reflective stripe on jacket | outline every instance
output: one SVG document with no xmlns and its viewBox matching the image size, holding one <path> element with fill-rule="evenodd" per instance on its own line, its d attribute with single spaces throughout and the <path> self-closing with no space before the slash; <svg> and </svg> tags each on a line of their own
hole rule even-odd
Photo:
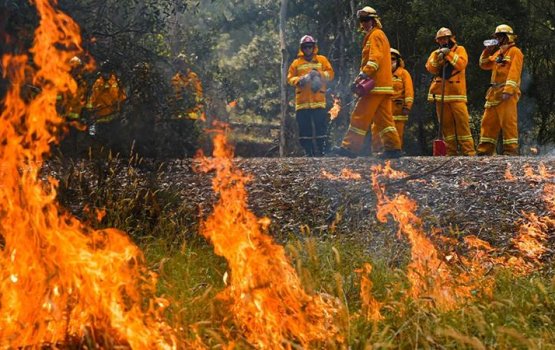
<svg viewBox="0 0 555 350">
<path fill-rule="evenodd" d="M 485 70 L 492 70 L 491 83 L 486 95 L 486 108 L 492 107 L 498 105 L 502 102 L 502 97 L 503 93 L 514 95 L 519 98 L 521 93 L 520 88 L 523 63 L 523 55 L 520 49 L 512 44 L 505 50 L 498 50 L 490 55 L 485 49 L 482 53 L 480 59 L 480 67 Z"/>
<path fill-rule="evenodd" d="M 393 85 L 391 67 L 391 62 L 390 45 L 387 37 L 383 31 L 377 27 L 373 27 L 366 35 L 363 42 L 361 66 L 360 71 L 375 80 L 375 87 L 371 90 L 370 94 L 393 94 Z"/>
<path fill-rule="evenodd" d="M 393 107 L 393 112 L 394 120 L 408 120 L 408 116 L 404 116 L 401 119 L 403 109 L 411 110 L 414 99 L 414 91 L 412 79 L 409 72 L 400 65 L 393 73 L 393 86 L 394 94 L 392 95 Z"/>
<path fill-rule="evenodd" d="M 92 88 L 92 92 L 87 107 L 93 109 L 94 114 L 96 115 L 98 119 L 102 119 L 119 111 L 121 107 L 121 103 L 126 99 L 126 95 L 123 89 L 119 85 L 117 78 L 112 74 L 107 82 L 103 77 L 99 77 L 95 82 Z"/>
<path fill-rule="evenodd" d="M 329 61 L 325 56 L 317 54 L 317 47 L 316 47 L 312 58 L 309 62 L 303 55 L 302 51 L 299 52 L 298 56 L 289 67 L 287 80 L 290 85 L 295 86 L 295 90 L 296 96 L 295 100 L 296 104 L 296 110 L 307 109 L 326 108 L 326 96 L 327 82 L 332 81 L 334 77 L 334 71 Z M 322 84 L 319 90 L 314 92 L 310 83 L 308 83 L 301 88 L 298 84 L 301 78 L 313 70 L 319 71 Z"/>
<path fill-rule="evenodd" d="M 468 61 L 468 56 L 466 51 L 463 46 L 455 44 L 445 58 L 447 62 L 452 65 L 453 69 L 450 77 L 446 80 L 444 102 L 467 102 L 466 87 L 466 68 Z M 428 101 L 441 101 L 442 83 L 442 73 L 443 67 L 438 58 L 438 50 L 434 50 L 429 57 L 426 64 L 426 69 L 434 75 L 429 91 L 428 97 Z"/>
</svg>

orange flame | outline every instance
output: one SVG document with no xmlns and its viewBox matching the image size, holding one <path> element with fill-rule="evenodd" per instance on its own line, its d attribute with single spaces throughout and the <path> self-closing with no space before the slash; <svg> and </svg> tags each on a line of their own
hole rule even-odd
<svg viewBox="0 0 555 350">
<path fill-rule="evenodd" d="M 335 301 L 327 299 L 320 295 L 308 295 L 303 289 L 298 276 L 288 260 L 282 247 L 274 243 L 270 237 L 264 233 L 270 223 L 268 218 L 260 220 L 247 208 L 247 196 L 245 184 L 249 179 L 233 166 L 232 152 L 228 147 L 223 133 L 218 133 L 214 141 L 214 159 L 202 158 L 201 169 L 205 171 L 216 170 L 213 186 L 220 198 L 211 215 L 202 225 L 201 233 L 212 241 L 216 253 L 227 259 L 232 274 L 227 288 L 219 296 L 231 304 L 231 310 L 240 328 L 244 330 L 248 341 L 255 347 L 276 349 L 291 348 L 291 342 L 299 342 L 304 349 L 315 343 L 331 343 L 343 341 L 334 322 L 334 316 L 338 311 Z"/>
<path fill-rule="evenodd" d="M 380 309 L 383 304 L 376 300 L 372 294 L 372 290 L 373 284 L 369 277 L 371 273 L 372 269 L 372 265 L 368 263 L 365 263 L 362 268 L 354 271 L 361 275 L 361 289 L 360 294 L 362 302 L 362 312 L 365 318 L 368 320 L 376 322 L 381 320 L 384 318 L 381 314 Z"/>
<path fill-rule="evenodd" d="M 33 59 L 38 68 L 33 78 L 33 84 L 41 89 L 38 95 L 28 101 L 23 101 L 19 96 L 24 82 L 28 56 L 5 55 L 2 59 L 6 79 L 10 80 L 10 89 L 7 93 L 0 121 L 0 159 L 3 183 L 0 187 L 0 238 L 3 243 L 0 250 L 0 348 L 32 348 L 68 346 L 83 339 L 95 340 L 99 347 L 110 348 L 122 343 L 136 349 L 168 349 L 177 347 L 173 332 L 161 319 L 160 313 L 168 305 L 166 300 L 155 297 L 156 276 L 146 269 L 142 253 L 122 232 L 112 229 L 94 231 L 59 209 L 55 201 L 57 182 L 50 178 L 46 184 L 40 180 L 40 166 L 63 121 L 56 113 L 56 97 L 60 92 L 75 91 L 76 84 L 69 74 L 68 61 L 82 50 L 78 27 L 70 17 L 52 7 L 54 0 L 34 0 L 40 19 L 32 49 Z"/>
<path fill-rule="evenodd" d="M 431 299 L 440 310 L 451 310 L 464 301 L 472 297 L 473 292 L 480 289 L 478 284 L 479 280 L 476 275 L 468 272 L 455 273 L 449 263 L 450 258 L 442 258 L 431 240 L 427 238 L 422 228 L 422 222 L 414 213 L 417 207 L 415 202 L 403 195 L 397 195 L 392 199 L 385 195 L 385 189 L 378 181 L 379 175 L 386 176 L 404 177 L 407 175 L 391 169 L 390 164 L 386 164 L 385 168 L 379 165 L 373 167 L 372 181 L 374 190 L 378 198 L 378 209 L 377 218 L 382 222 L 387 222 L 387 216 L 391 215 L 399 224 L 399 235 L 405 235 L 411 244 L 411 261 L 408 267 L 407 275 L 411 284 L 410 296 L 416 299 Z"/>
<path fill-rule="evenodd" d="M 508 181 L 515 181 L 515 177 L 512 174 L 512 167 L 510 163 L 508 163 L 505 172 L 505 180 Z"/>
<path fill-rule="evenodd" d="M 330 173 L 325 170 L 322 170 L 322 177 L 326 178 L 327 179 L 335 181 L 340 180 L 361 180 L 362 178 L 361 174 L 346 168 L 343 168 L 340 173 L 339 176 L 334 175 Z"/>
<path fill-rule="evenodd" d="M 329 111 L 330 119 L 331 121 L 335 120 L 338 116 L 340 111 L 341 111 L 341 100 L 339 97 L 335 97 L 334 95 L 333 100 L 334 98 L 334 103 L 332 107 Z"/>
</svg>

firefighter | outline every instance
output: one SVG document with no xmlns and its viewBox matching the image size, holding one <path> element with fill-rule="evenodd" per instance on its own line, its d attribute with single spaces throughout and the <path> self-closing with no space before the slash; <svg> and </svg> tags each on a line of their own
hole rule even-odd
<svg viewBox="0 0 555 350">
<path fill-rule="evenodd" d="M 405 64 L 399 51 L 391 47 L 391 61 L 393 76 L 393 87 L 394 93 L 391 97 L 393 105 L 393 118 L 399 137 L 402 149 L 405 124 L 408 120 L 410 111 L 412 107 L 414 99 L 414 91 L 412 79 L 409 72 L 405 68 Z M 372 126 L 372 148 L 373 152 L 381 152 L 383 148 L 379 134 L 379 131 L 375 123 Z"/>
<path fill-rule="evenodd" d="M 523 55 L 520 49 L 514 45 L 516 36 L 510 26 L 503 24 L 496 27 L 494 36 L 499 44 L 486 47 L 482 52 L 479 63 L 482 69 L 492 71 L 491 82 L 486 95 L 485 111 L 482 118 L 480 143 L 478 147 L 478 156 L 493 155 L 500 130 L 502 131 L 504 155 L 519 155 L 517 115 L 517 103 L 521 94 L 520 87 L 523 62 Z"/>
<path fill-rule="evenodd" d="M 299 134 L 299 142 L 303 148 L 306 155 L 310 157 L 323 155 L 327 136 L 328 115 L 326 111 L 326 84 L 334 79 L 334 72 L 330 63 L 326 57 L 318 54 L 318 48 L 316 40 L 311 35 L 305 35 L 300 40 L 300 46 L 297 58 L 291 64 L 288 71 L 288 83 L 295 87 L 296 95 L 296 119 L 298 124 Z"/>
<path fill-rule="evenodd" d="M 362 29 L 366 32 L 362 48 L 362 59 L 359 74 L 353 84 L 354 90 L 361 94 L 352 113 L 349 128 L 343 140 L 341 147 L 334 149 L 330 154 L 334 156 L 340 156 L 355 157 L 360 154 L 364 145 L 364 141 L 372 123 L 376 125 L 376 130 L 380 137 L 385 150 L 382 154 L 381 158 L 399 158 L 401 154 L 401 143 L 393 119 L 391 97 L 394 93 L 390 54 L 390 45 L 388 39 L 383 31 L 380 19 L 375 9 L 368 6 L 356 12 Z M 369 87 L 364 89 L 358 89 L 359 85 Z"/>
<path fill-rule="evenodd" d="M 184 58 L 178 57 L 174 63 L 177 70 L 176 74 L 172 78 L 171 83 L 175 94 L 175 98 L 173 101 L 173 119 L 185 119 L 196 120 L 198 119 L 205 120 L 203 89 L 201 82 L 197 74 L 187 67 Z"/>
<path fill-rule="evenodd" d="M 94 137 L 93 145 L 110 150 L 120 146 L 121 144 L 122 128 L 126 121 L 117 118 L 121 112 L 123 103 L 127 97 L 125 92 L 118 78 L 112 65 L 107 61 L 102 64 L 100 73 L 92 87 L 92 91 L 88 99 L 87 108 L 91 115 L 91 120 L 89 120 L 89 135 Z"/>
<path fill-rule="evenodd" d="M 442 120 L 442 131 L 447 147 L 447 155 L 454 156 L 459 154 L 458 146 L 463 156 L 475 156 L 474 141 L 470 130 L 466 91 L 466 75 L 465 71 L 468 61 L 467 53 L 464 47 L 457 44 L 455 37 L 450 29 L 443 27 L 436 32 L 435 40 L 440 47 L 431 53 L 426 64 L 426 69 L 434 75 L 428 94 L 428 101 L 435 102 L 438 119 Z M 445 84 L 441 84 L 445 73 Z"/>
<path fill-rule="evenodd" d="M 75 79 L 77 86 L 75 93 L 68 92 L 58 95 L 58 105 L 60 113 L 68 122 L 79 122 L 82 116 L 82 112 L 86 105 L 88 89 L 87 83 L 83 75 L 83 70 L 84 66 L 82 61 L 79 57 L 75 56 L 69 60 L 69 64 L 71 68 L 71 76 Z"/>
</svg>

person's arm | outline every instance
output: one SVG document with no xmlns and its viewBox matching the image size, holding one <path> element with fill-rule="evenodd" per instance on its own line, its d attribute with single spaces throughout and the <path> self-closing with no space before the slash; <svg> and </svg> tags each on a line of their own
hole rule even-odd
<svg viewBox="0 0 555 350">
<path fill-rule="evenodd" d="M 523 55 L 520 50 L 515 48 L 516 49 L 511 50 L 511 63 L 508 74 L 506 82 L 504 87 L 503 94 L 514 95 L 518 92 L 520 83 L 523 64 Z"/>
<path fill-rule="evenodd" d="M 404 90 L 405 94 L 403 104 L 403 114 L 408 114 L 412 108 L 412 107 L 414 100 L 414 91 L 413 82 L 409 72 L 405 69 L 403 72 L 403 76 L 402 81 L 403 79 Z"/>
</svg>

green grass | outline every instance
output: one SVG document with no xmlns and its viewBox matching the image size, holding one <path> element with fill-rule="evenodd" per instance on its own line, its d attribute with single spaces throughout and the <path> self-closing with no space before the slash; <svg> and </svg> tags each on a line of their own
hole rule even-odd
<svg viewBox="0 0 555 350">
<path fill-rule="evenodd" d="M 540 274 L 526 277 L 518 277 L 503 269 L 495 270 L 496 287 L 492 298 L 485 298 L 467 302 L 449 313 L 434 309 L 426 300 L 412 300 L 404 296 L 409 285 L 402 267 L 387 266 L 365 254 L 363 247 L 338 241 L 325 242 L 308 237 L 301 241 L 292 241 L 287 244 L 287 252 L 301 279 L 306 290 L 311 293 L 323 293 L 337 297 L 342 301 L 348 324 L 344 335 L 351 349 L 390 348 L 427 348 L 484 349 L 489 348 L 544 349 L 555 348 L 555 295 L 554 280 Z M 160 273 L 160 292 L 172 302 L 169 314 L 170 321 L 176 329 L 183 329 L 182 337 L 192 336 L 187 329 L 196 328 L 211 345 L 231 340 L 222 330 L 224 324 L 229 326 L 230 319 L 222 316 L 222 310 L 215 310 L 214 296 L 224 288 L 223 279 L 227 266 L 222 258 L 215 256 L 209 244 L 199 239 L 174 247 L 169 247 L 164 239 L 147 240 L 141 244 L 148 260 L 153 268 Z M 383 320 L 376 323 L 364 319 L 360 314 L 361 306 L 359 276 L 354 270 L 362 266 L 366 261 L 375 265 L 371 277 L 374 285 L 373 294 L 383 304 L 382 309 Z"/>
<path fill-rule="evenodd" d="M 428 299 L 412 300 L 406 296 L 410 285 L 405 274 L 410 253 L 399 252 L 392 245 L 372 250 L 381 252 L 379 257 L 369 255 L 367 247 L 339 238 L 323 240 L 306 229 L 303 238 L 290 238 L 285 245 L 288 256 L 308 294 L 321 293 L 335 297 L 342 304 L 338 319 L 345 342 L 337 348 L 366 349 L 491 349 L 555 349 L 555 277 L 543 272 L 521 278 L 502 268 L 491 270 L 490 275 L 496 279 L 492 297 L 481 297 L 467 301 L 454 310 L 446 312 L 435 309 Z M 168 299 L 167 321 L 176 331 L 179 338 L 186 343 L 198 335 L 208 347 L 217 348 L 234 341 L 238 349 L 251 349 L 226 304 L 216 297 L 225 288 L 224 276 L 230 274 L 225 260 L 215 255 L 212 246 L 191 229 L 191 210 L 170 189 L 152 191 L 133 170 L 132 160 L 123 170 L 115 168 L 116 161 L 94 163 L 95 170 L 88 172 L 97 186 L 86 185 L 91 179 L 61 175 L 60 190 L 70 192 L 60 194 L 60 200 L 70 201 L 69 193 L 85 195 L 87 202 L 97 206 L 105 204 L 107 214 L 101 222 L 95 222 L 94 215 L 80 215 L 97 227 L 116 227 L 129 233 L 143 250 L 149 268 L 159 274 L 158 293 Z M 361 316 L 360 277 L 356 272 L 365 263 L 372 263 L 373 296 L 382 304 L 381 312 L 384 318 L 378 322 L 370 321 Z M 121 171 L 127 172 L 126 186 L 120 185 Z M 84 170 L 76 166 L 69 170 L 82 174 Z"/>
</svg>

